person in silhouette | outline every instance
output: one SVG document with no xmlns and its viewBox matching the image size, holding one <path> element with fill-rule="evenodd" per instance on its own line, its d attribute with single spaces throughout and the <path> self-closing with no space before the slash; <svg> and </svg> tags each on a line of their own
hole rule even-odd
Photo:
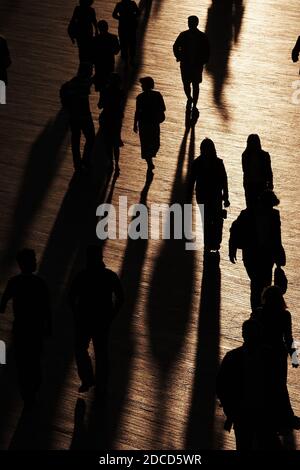
<svg viewBox="0 0 300 470">
<path fill-rule="evenodd" d="M 11 65 L 11 61 L 10 54 L 8 47 L 7 42 L 4 38 L 0 36 L 0 81 L 3 81 L 7 86 L 8 82 L 7 70 L 10 65 Z"/>
<path fill-rule="evenodd" d="M 121 77 L 114 72 L 110 77 L 109 83 L 102 93 L 98 106 L 102 111 L 99 117 L 99 122 L 103 135 L 107 153 L 111 163 L 115 160 L 115 172 L 118 176 L 120 172 L 119 164 L 120 148 L 123 144 L 121 138 L 121 131 L 122 125 L 125 96 L 124 92 L 121 87 Z"/>
<path fill-rule="evenodd" d="M 136 108 L 134 120 L 134 132 L 139 132 L 141 147 L 141 157 L 146 160 L 148 167 L 148 171 L 152 171 L 155 167 L 153 161 L 160 148 L 160 125 L 165 119 L 165 111 L 166 109 L 163 97 L 160 92 L 154 90 L 154 81 L 152 77 L 145 77 L 140 79 L 143 92 L 137 96 L 136 103 Z"/>
<path fill-rule="evenodd" d="M 299 36 L 297 41 L 292 51 L 292 60 L 294 63 L 298 62 L 299 58 L 300 50 L 300 36 Z M 299 72 L 300 74 L 300 71 Z"/>
<path fill-rule="evenodd" d="M 200 148 L 201 153 L 199 157 L 194 160 L 192 164 L 190 176 L 190 196 L 196 182 L 196 199 L 198 204 L 204 204 L 204 243 L 206 252 L 219 250 L 222 241 L 223 219 L 225 213 L 223 207 L 229 207 L 230 203 L 229 200 L 227 176 L 223 160 L 217 157 L 215 146 L 212 140 L 207 138 L 202 141 Z"/>
<path fill-rule="evenodd" d="M 61 87 L 60 94 L 62 106 L 68 112 L 70 124 L 73 160 L 75 172 L 87 168 L 90 166 L 91 156 L 95 139 L 95 129 L 90 109 L 89 98 L 90 90 L 92 82 L 91 76 L 92 74 L 91 65 L 87 63 L 81 63 L 78 70 L 77 76 L 67 82 Z M 81 132 L 86 140 L 82 160 L 80 149 Z"/>
<path fill-rule="evenodd" d="M 242 249 L 243 257 L 243 262 L 251 283 L 251 307 L 254 312 L 261 304 L 261 296 L 264 288 L 271 285 L 272 281 L 272 272 L 274 264 L 280 267 L 285 265 L 286 261 L 285 253 L 281 239 L 281 229 L 280 214 L 278 210 L 274 209 L 280 202 L 272 190 L 265 190 L 259 198 L 259 202 L 256 208 L 248 208 L 242 211 L 239 216 L 233 223 L 230 230 L 229 251 L 229 258 L 232 263 L 236 262 L 237 248 Z"/>
<path fill-rule="evenodd" d="M 255 206 L 258 202 L 258 198 L 264 190 L 268 189 L 273 190 L 273 174 L 272 172 L 270 155 L 262 149 L 259 136 L 255 134 L 250 134 L 247 141 L 247 146 L 242 156 L 243 182 L 247 207 Z"/>
<path fill-rule="evenodd" d="M 47 286 L 44 280 L 35 274 L 37 267 L 36 256 L 34 250 L 28 249 L 24 249 L 17 254 L 17 261 L 21 272 L 9 280 L 2 297 L 0 307 L 0 312 L 4 314 L 8 302 L 12 299 L 14 316 L 13 329 L 13 344 L 20 390 L 25 406 L 31 406 L 35 402 L 42 378 L 41 367 L 41 359 L 44 339 L 51 334 L 51 319 L 49 293 Z"/>
<path fill-rule="evenodd" d="M 95 68 L 94 82 L 96 91 L 101 91 L 107 86 L 109 79 L 111 75 L 114 71 L 115 63 L 115 55 L 119 54 L 120 48 L 119 41 L 117 36 L 109 32 L 108 24 L 104 19 L 98 22 L 99 35 L 94 38 L 93 43 L 93 53 Z"/>
<path fill-rule="evenodd" d="M 242 334 L 244 341 L 242 346 L 228 352 L 222 362 L 217 376 L 216 391 L 226 417 L 225 428 L 229 433 L 233 424 L 236 441 L 236 449 L 239 451 L 280 449 L 281 445 L 277 434 L 278 422 L 278 409 L 280 405 L 274 392 L 277 387 L 275 362 L 269 348 L 263 344 L 260 325 L 255 321 L 251 319 L 244 322 L 242 328 Z"/>
<path fill-rule="evenodd" d="M 120 42 L 121 52 L 121 56 L 123 60 L 127 63 L 129 59 L 132 64 L 135 58 L 136 50 L 136 43 L 138 20 L 140 13 L 139 9 L 135 1 L 129 0 L 122 0 L 116 4 L 116 5 L 112 15 L 114 19 L 118 20 L 119 23 L 118 28 L 118 33 Z"/>
<path fill-rule="evenodd" d="M 202 81 L 203 69 L 205 64 L 208 62 L 210 54 L 210 48 L 208 39 L 205 33 L 201 32 L 198 28 L 199 20 L 197 16 L 190 16 L 188 19 L 188 25 L 189 29 L 179 34 L 173 46 L 173 50 L 176 60 L 180 62 L 181 74 L 184 89 L 187 99 L 187 108 L 191 108 L 192 104 L 196 110 L 199 94 L 199 85 Z"/>
<path fill-rule="evenodd" d="M 289 354 L 292 359 L 292 366 L 297 368 L 299 364 L 297 360 L 293 360 L 296 352 L 294 345 L 292 330 L 292 320 L 291 315 L 287 308 L 284 298 L 278 286 L 269 286 L 263 291 L 262 298 L 262 306 L 252 313 L 252 317 L 261 325 L 263 342 L 270 348 L 270 353 L 273 358 L 279 386 L 273 388 L 273 393 L 277 393 L 278 396 L 277 401 L 283 405 L 278 411 L 280 411 L 280 426 L 283 428 L 293 428 L 299 425 L 299 419 L 295 417 L 291 406 L 287 389 L 287 357 Z"/>
<path fill-rule="evenodd" d="M 107 384 L 108 374 L 108 342 L 111 325 L 123 302 L 123 292 L 121 284 L 117 274 L 107 268 L 103 261 L 101 250 L 98 246 L 90 246 L 87 250 L 87 255 L 86 268 L 75 277 L 72 283 L 69 295 L 69 299 L 72 310 L 74 314 L 75 332 L 75 355 L 79 376 L 82 382 L 79 391 L 83 393 L 87 391 L 95 384 L 98 392 L 105 390 Z M 91 341 L 92 341 L 95 355 L 95 373 L 94 375 L 91 359 L 88 350 Z"/>
<path fill-rule="evenodd" d="M 80 62 L 92 61 L 92 42 L 94 35 L 98 33 L 97 24 L 96 13 L 93 7 L 92 9 L 93 0 L 80 0 L 79 5 L 75 7 L 73 14 L 68 27 L 68 32 L 69 36 L 73 43 L 77 42 L 79 53 L 79 58 Z"/>
</svg>

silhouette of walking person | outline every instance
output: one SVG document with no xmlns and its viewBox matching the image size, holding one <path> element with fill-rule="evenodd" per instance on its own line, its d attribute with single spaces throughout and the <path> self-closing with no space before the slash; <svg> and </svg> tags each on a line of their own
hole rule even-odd
<svg viewBox="0 0 300 470">
<path fill-rule="evenodd" d="M 299 36 L 294 47 L 292 51 L 292 60 L 294 63 L 298 62 L 299 58 L 300 50 L 300 36 Z M 300 75 L 300 70 L 299 73 Z"/>
<path fill-rule="evenodd" d="M 78 47 L 79 53 L 79 58 L 80 62 L 92 62 L 92 41 L 95 31 L 96 35 L 98 33 L 97 24 L 96 14 L 95 10 L 91 5 L 95 2 L 92 0 L 80 0 L 79 5 L 75 7 L 73 14 L 68 27 L 68 34 L 74 45 L 75 41 Z"/>
<path fill-rule="evenodd" d="M 279 417 L 280 428 L 299 428 L 299 419 L 295 417 L 290 403 L 287 387 L 287 356 L 290 355 L 292 362 L 292 367 L 298 368 L 298 361 L 293 361 L 295 350 L 292 329 L 292 320 L 291 315 L 287 308 L 284 298 L 278 286 L 270 286 L 263 291 L 262 298 L 262 307 L 252 313 L 252 317 L 261 325 L 263 341 L 270 349 L 276 372 L 277 386 L 273 388 L 273 393 L 277 393 L 277 401 L 280 406 L 277 413 Z"/>
<path fill-rule="evenodd" d="M 7 70 L 8 68 L 11 64 L 11 60 L 10 53 L 8 47 L 7 42 L 4 38 L 0 36 L 0 81 L 3 81 L 7 86 L 8 81 Z"/>
<path fill-rule="evenodd" d="M 88 168 L 90 166 L 91 156 L 95 139 L 95 129 L 90 109 L 89 98 L 90 90 L 92 82 L 91 75 L 92 74 L 91 65 L 85 63 L 81 63 L 78 70 L 77 76 L 67 82 L 61 87 L 60 94 L 62 106 L 68 112 L 71 134 L 73 161 L 75 171 Z M 81 132 L 85 138 L 85 144 L 82 159 L 80 149 Z"/>
<path fill-rule="evenodd" d="M 121 87 L 121 78 L 117 73 L 113 73 L 110 78 L 109 83 L 102 93 L 98 106 L 102 111 L 99 117 L 99 122 L 104 139 L 105 145 L 111 164 L 115 161 L 115 171 L 117 177 L 120 172 L 119 164 L 120 148 L 123 144 L 121 138 L 121 131 L 122 125 L 125 96 L 124 92 Z"/>
<path fill-rule="evenodd" d="M 209 42 L 205 33 L 201 32 L 198 28 L 199 20 L 197 16 L 190 16 L 188 19 L 188 25 L 189 29 L 179 34 L 173 46 L 173 52 L 176 58 L 176 60 L 180 62 L 181 75 L 184 89 L 187 99 L 187 111 L 193 106 L 196 111 L 199 95 L 199 84 L 202 83 L 202 78 L 204 65 L 208 62 L 210 54 Z"/>
<path fill-rule="evenodd" d="M 135 58 L 136 50 L 137 33 L 138 19 L 140 15 L 139 9 L 135 1 L 129 0 L 122 0 L 116 4 L 116 5 L 112 15 L 114 19 L 118 20 L 119 23 L 118 28 L 118 33 L 120 42 L 121 52 L 121 58 L 127 63 L 129 59 L 132 64 Z"/>
<path fill-rule="evenodd" d="M 12 299 L 14 316 L 13 329 L 13 344 L 20 390 L 25 406 L 32 406 L 35 402 L 42 379 L 41 366 L 41 360 L 44 338 L 50 334 L 51 330 L 51 318 L 48 288 L 44 280 L 34 273 L 37 269 L 36 256 L 34 250 L 28 249 L 24 249 L 17 254 L 17 261 L 21 272 L 9 280 L 1 300 L 0 308 L 0 312 L 4 313 L 8 302 Z"/>
<path fill-rule="evenodd" d="M 108 343 L 111 324 L 115 316 L 118 312 L 123 302 L 123 292 L 121 284 L 117 274 L 107 268 L 104 263 L 102 257 L 101 249 L 96 246 L 90 246 L 87 250 L 86 268 L 75 277 L 72 283 L 69 295 L 70 304 L 74 314 L 75 334 L 75 356 L 78 370 L 78 374 L 82 382 L 79 391 L 83 393 L 87 391 L 95 384 L 98 392 L 105 391 L 107 383 L 109 370 L 108 351 Z M 88 351 L 89 345 L 92 340 L 95 357 L 95 375 L 94 373 L 91 358 Z"/>
<path fill-rule="evenodd" d="M 227 176 L 223 160 L 217 157 L 215 146 L 212 140 L 207 138 L 202 141 L 200 148 L 201 153 L 199 157 L 194 160 L 192 164 L 190 178 L 190 193 L 191 195 L 196 182 L 196 199 L 198 204 L 204 204 L 204 243 L 206 251 L 219 251 L 222 240 L 223 218 L 225 215 L 223 208 L 223 202 L 225 207 L 229 207 L 230 203 L 229 200 Z"/>
<path fill-rule="evenodd" d="M 242 249 L 243 257 L 243 262 L 251 283 L 251 307 L 254 312 L 261 304 L 261 296 L 264 288 L 270 286 L 272 282 L 272 271 L 275 263 L 278 267 L 284 266 L 286 262 L 285 252 L 281 240 L 281 229 L 280 214 L 278 210 L 274 209 L 280 202 L 272 190 L 265 190 L 260 197 L 256 208 L 248 208 L 242 211 L 237 219 L 233 223 L 230 230 L 229 251 L 229 258 L 232 263 L 236 262 L 237 248 Z"/>
<path fill-rule="evenodd" d="M 95 72 L 94 79 L 95 87 L 96 91 L 102 91 L 106 86 L 112 73 L 114 72 L 115 62 L 115 55 L 119 54 L 120 48 L 119 41 L 117 36 L 109 32 L 108 24 L 104 19 L 98 22 L 99 35 L 94 38 L 93 43 L 93 61 L 95 65 Z"/>
<path fill-rule="evenodd" d="M 255 321 L 250 319 L 243 322 L 242 331 L 244 342 L 242 346 L 228 352 L 221 363 L 217 378 L 216 391 L 226 417 L 224 428 L 230 432 L 233 424 L 236 441 L 236 447 L 237 451 L 262 450 L 271 450 L 280 449 L 281 445 L 277 432 L 279 422 L 280 408 L 275 391 L 277 387 L 275 362 L 269 348 L 263 344 L 260 325 Z"/>
<path fill-rule="evenodd" d="M 134 131 L 135 133 L 139 132 L 141 147 L 141 157 L 146 160 L 148 167 L 148 171 L 152 171 L 155 167 L 153 163 L 153 158 L 155 158 L 160 148 L 160 125 L 165 119 L 165 111 L 166 109 L 163 97 L 160 92 L 154 90 L 154 81 L 152 77 L 145 77 L 140 79 L 143 92 L 137 96 L 136 103 L 136 108 L 134 120 Z"/>
<path fill-rule="evenodd" d="M 247 146 L 242 156 L 243 182 L 247 207 L 255 206 L 258 202 L 258 198 L 264 190 L 268 189 L 273 190 L 273 174 L 272 172 L 270 155 L 262 149 L 259 136 L 255 134 L 250 134 L 247 140 Z"/>
</svg>

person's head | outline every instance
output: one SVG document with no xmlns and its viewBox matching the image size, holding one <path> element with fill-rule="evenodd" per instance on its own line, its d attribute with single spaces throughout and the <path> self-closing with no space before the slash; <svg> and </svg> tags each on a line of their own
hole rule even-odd
<svg viewBox="0 0 300 470">
<path fill-rule="evenodd" d="M 79 2 L 80 6 L 89 7 L 94 3 L 94 0 L 79 0 Z"/>
<path fill-rule="evenodd" d="M 262 305 L 269 310 L 277 311 L 281 311 L 286 309 L 286 304 L 282 293 L 279 287 L 277 286 L 270 286 L 266 288 L 265 288 L 262 294 Z"/>
<path fill-rule="evenodd" d="M 36 256 L 35 251 L 32 249 L 22 249 L 17 255 L 16 259 L 22 273 L 29 274 L 30 274 L 36 271 L 37 267 Z"/>
<path fill-rule="evenodd" d="M 149 76 L 139 79 L 143 90 L 144 91 L 152 90 L 154 87 L 155 86 L 153 78 Z"/>
<path fill-rule="evenodd" d="M 95 245 L 91 245 L 87 247 L 86 254 L 86 265 L 88 269 L 93 269 L 103 265 L 103 258 L 102 247 Z"/>
<path fill-rule="evenodd" d="M 262 337 L 262 333 L 260 325 L 258 322 L 252 319 L 248 319 L 243 323 L 242 328 L 242 336 L 244 340 L 244 343 L 248 346 L 258 346 L 261 342 Z"/>
<path fill-rule="evenodd" d="M 199 20 L 197 16 L 193 15 L 188 17 L 188 25 L 189 29 L 197 29 L 199 22 Z"/>
<path fill-rule="evenodd" d="M 98 28 L 100 33 L 104 33 L 108 32 L 109 28 L 108 24 L 106 20 L 100 20 L 98 23 Z"/>
<path fill-rule="evenodd" d="M 209 138 L 205 138 L 201 143 L 200 148 L 201 156 L 212 158 L 216 158 L 217 156 L 216 150 L 214 142 L 210 139 Z"/>
<path fill-rule="evenodd" d="M 78 77 L 87 79 L 92 77 L 93 71 L 93 64 L 89 62 L 81 62 L 78 69 L 77 75 Z"/>
<path fill-rule="evenodd" d="M 256 134 L 251 134 L 248 136 L 247 143 L 247 150 L 251 152 L 257 152 L 261 150 L 262 149 L 261 144 L 260 137 Z"/>
<path fill-rule="evenodd" d="M 274 207 L 279 205 L 280 204 L 280 200 L 277 197 L 275 193 L 271 190 L 265 190 L 259 197 L 259 202 L 262 208 L 265 209 L 271 209 Z"/>
</svg>

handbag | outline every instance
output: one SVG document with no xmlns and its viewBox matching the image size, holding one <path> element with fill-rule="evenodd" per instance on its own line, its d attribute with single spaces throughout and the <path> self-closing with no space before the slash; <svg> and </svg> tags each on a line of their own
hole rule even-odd
<svg viewBox="0 0 300 470">
<path fill-rule="evenodd" d="M 277 286 L 281 290 L 282 294 L 285 294 L 287 290 L 288 286 L 288 280 L 284 271 L 281 267 L 277 266 L 274 273 L 274 285 Z"/>
</svg>

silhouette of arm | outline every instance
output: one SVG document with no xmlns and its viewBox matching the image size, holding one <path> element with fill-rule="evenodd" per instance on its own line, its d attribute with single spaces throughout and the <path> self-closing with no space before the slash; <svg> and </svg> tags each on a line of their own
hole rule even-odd
<svg viewBox="0 0 300 470">
<path fill-rule="evenodd" d="M 286 347 L 288 352 L 291 357 L 295 350 L 295 348 L 293 348 L 293 343 L 294 343 L 292 331 L 292 323 L 291 316 L 290 312 L 286 310 L 285 313 L 285 322 L 283 336 Z"/>
<path fill-rule="evenodd" d="M 75 33 L 78 22 L 78 7 L 75 7 L 73 14 L 68 27 L 68 34 L 73 44 L 75 43 L 76 35 Z"/>
<path fill-rule="evenodd" d="M 244 234 L 245 230 L 244 225 L 245 225 L 243 211 L 239 216 L 232 224 L 230 229 L 229 248 L 229 258 L 232 263 L 235 264 L 237 259 L 237 249 L 242 247 L 243 246 L 244 238 Z"/>
<path fill-rule="evenodd" d="M 92 23 L 94 27 L 95 31 L 95 34 L 98 35 L 98 26 L 97 22 L 96 13 L 94 9 L 92 9 L 93 11 Z"/>
<path fill-rule="evenodd" d="M 222 162 L 222 180 L 223 192 L 223 198 L 225 207 L 229 207 L 230 204 L 229 199 L 228 184 L 228 180 L 226 170 L 223 161 Z"/>
<path fill-rule="evenodd" d="M 271 163 L 271 159 L 269 153 L 266 153 L 266 177 L 267 185 L 268 189 L 273 189 L 273 175 Z"/>
<path fill-rule="evenodd" d="M 194 187 L 196 182 L 197 176 L 197 168 L 195 160 L 192 164 L 188 181 L 187 193 L 188 203 L 190 203 L 192 202 Z"/>
<path fill-rule="evenodd" d="M 183 50 L 182 43 L 182 33 L 180 33 L 175 42 L 173 46 L 173 52 L 175 57 L 177 61 L 180 61 L 182 58 L 182 48 Z"/>
<path fill-rule="evenodd" d="M 117 20 L 121 19 L 120 18 L 119 8 L 119 4 L 117 3 L 114 10 L 112 14 L 112 17 Z"/>
<path fill-rule="evenodd" d="M 274 210 L 273 212 L 274 222 L 274 230 L 273 234 L 274 240 L 274 260 L 276 265 L 279 266 L 285 266 L 286 262 L 286 256 L 284 248 L 282 244 L 281 233 L 281 225 L 280 214 L 278 210 Z"/>
<path fill-rule="evenodd" d="M 0 305 L 0 313 L 4 313 L 6 309 L 7 305 L 8 302 L 12 299 L 13 295 L 13 288 L 11 282 L 12 281 L 9 281 L 3 294 L 2 297 Z"/>
<path fill-rule="evenodd" d="M 292 58 L 293 62 L 297 62 L 299 60 L 300 46 L 300 36 L 299 36 L 294 48 L 293 47 L 292 54 Z"/>
</svg>

